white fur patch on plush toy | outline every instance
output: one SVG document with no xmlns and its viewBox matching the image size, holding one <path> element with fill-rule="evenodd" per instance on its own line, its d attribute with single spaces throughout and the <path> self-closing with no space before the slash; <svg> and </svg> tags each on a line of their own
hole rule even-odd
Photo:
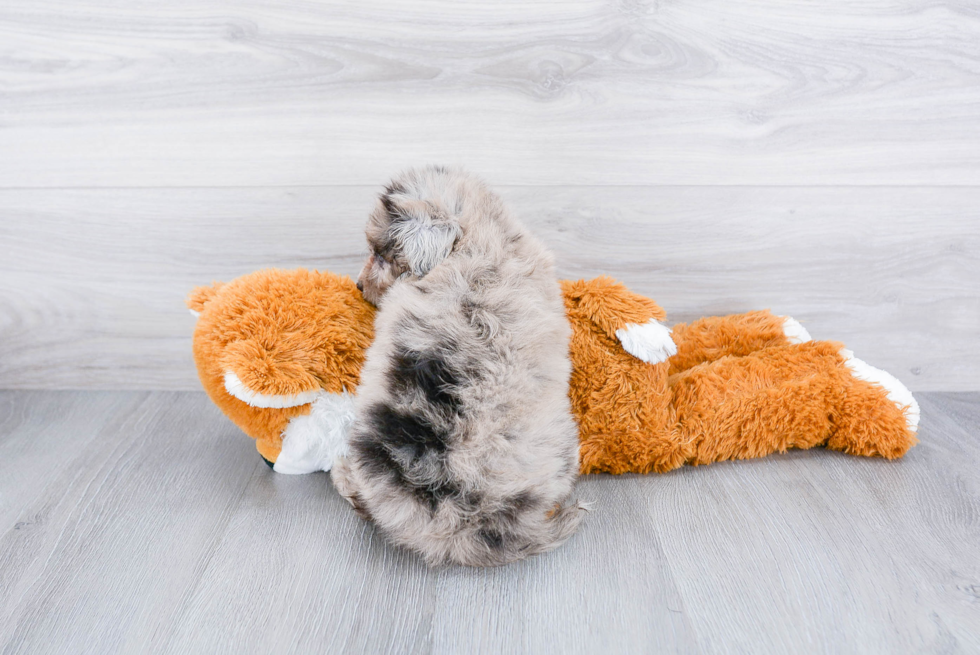
<svg viewBox="0 0 980 655">
<path fill-rule="evenodd" d="M 329 471 L 337 458 L 346 456 L 348 445 L 347 438 L 354 420 L 353 396 L 345 392 L 337 394 L 321 392 L 312 403 L 310 414 L 294 417 L 289 423 L 283 433 L 282 449 L 272 469 L 278 473 L 293 474 L 304 474 L 316 471 Z"/>
<path fill-rule="evenodd" d="M 839 353 L 846 359 L 845 364 L 856 378 L 878 385 L 886 390 L 888 398 L 900 408 L 904 408 L 908 427 L 912 432 L 916 432 L 920 417 L 920 410 L 916 400 L 906 386 L 889 373 L 871 366 L 862 360 L 855 358 L 853 352 L 843 348 Z"/>
<path fill-rule="evenodd" d="M 626 324 L 625 328 L 618 329 L 615 333 L 626 352 L 647 363 L 656 364 L 664 361 L 677 353 L 677 348 L 671 337 L 671 330 L 652 318 L 647 324 Z"/>
<path fill-rule="evenodd" d="M 797 344 L 811 341 L 811 337 L 807 330 L 797 321 L 793 318 L 789 316 L 781 316 L 784 320 L 783 329 L 785 335 L 788 341 L 792 344 Z"/>
<path fill-rule="evenodd" d="M 294 394 L 273 395 L 256 392 L 246 387 L 236 374 L 227 370 L 224 375 L 225 390 L 234 397 L 251 406 L 259 408 L 288 408 L 308 404 L 322 393 L 322 389 L 315 389 Z"/>
</svg>

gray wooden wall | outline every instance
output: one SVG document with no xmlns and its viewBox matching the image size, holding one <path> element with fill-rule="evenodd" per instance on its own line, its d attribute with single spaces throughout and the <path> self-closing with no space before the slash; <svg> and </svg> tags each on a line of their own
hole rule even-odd
<svg viewBox="0 0 980 655">
<path fill-rule="evenodd" d="M 843 340 L 867 361 L 890 370 L 915 390 L 980 389 L 980 5 L 974 0 L 928 1 L 866 0 L 705 3 L 583 0 L 463 2 L 283 0 L 127 2 L 108 0 L 5 0 L 0 6 L 0 388 L 198 389 L 189 351 L 193 321 L 181 302 L 190 287 L 271 266 L 307 266 L 355 274 L 364 250 L 360 229 L 380 184 L 405 165 L 433 162 L 462 164 L 484 175 L 555 249 L 564 277 L 611 274 L 661 302 L 674 320 L 765 307 L 799 318 L 816 337 Z"/>
</svg>

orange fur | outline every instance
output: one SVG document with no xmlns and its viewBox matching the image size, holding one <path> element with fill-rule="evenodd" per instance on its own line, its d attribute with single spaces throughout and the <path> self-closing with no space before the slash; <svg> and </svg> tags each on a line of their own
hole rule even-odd
<svg viewBox="0 0 980 655">
<path fill-rule="evenodd" d="M 787 344 L 783 329 L 783 319 L 763 310 L 730 316 L 701 318 L 690 324 L 677 324 L 672 327 L 672 335 L 678 348 L 677 354 L 671 358 L 669 373 L 672 375 L 702 363 L 716 360 L 726 355 L 744 356 L 767 347 Z"/>
<path fill-rule="evenodd" d="M 580 425 L 581 473 L 605 472 L 614 473 L 662 471 L 681 465 L 689 455 L 678 439 L 664 439 L 663 428 L 675 422 L 667 387 L 667 364 L 650 365 L 625 353 L 614 332 L 626 322 L 645 324 L 650 318 L 662 318 L 666 315 L 653 301 L 631 293 L 622 285 L 605 278 L 590 281 L 562 282 L 566 309 L 573 331 L 570 349 L 573 368 L 570 384 L 572 407 Z M 628 320 L 617 319 L 617 314 L 604 304 L 604 296 L 610 292 L 614 300 L 613 309 L 621 311 Z"/>
<path fill-rule="evenodd" d="M 188 307 L 201 307 L 193 342 L 194 357 L 202 384 L 211 399 L 247 434 L 257 440 L 257 448 L 265 459 L 274 462 L 281 448 L 281 434 L 292 417 L 310 413 L 310 405 L 278 409 L 252 407 L 232 396 L 225 390 L 224 377 L 226 371 L 232 371 L 252 390 L 267 394 L 293 394 L 316 389 L 337 392 L 356 389 L 365 352 L 373 337 L 374 308 L 364 300 L 350 278 L 304 270 L 286 271 L 270 269 L 243 276 L 230 283 L 195 289 L 188 300 Z"/>
<path fill-rule="evenodd" d="M 709 317 L 672 329 L 678 353 L 665 363 L 647 364 L 625 352 L 614 334 L 625 325 L 664 319 L 665 313 L 654 301 L 634 293 L 608 277 L 561 283 L 572 332 L 570 398 L 580 426 L 581 473 L 665 472 L 683 465 L 756 457 L 793 448 L 824 446 L 856 455 L 900 457 L 916 442 L 901 409 L 892 404 L 881 387 L 853 378 L 840 353 L 841 344 L 830 342 L 789 343 L 783 333 L 782 319 L 764 311 L 724 317 Z M 292 394 L 319 388 L 333 392 L 355 389 L 364 353 L 371 340 L 374 311 L 348 278 L 320 272 L 271 270 L 254 273 L 227 284 L 195 289 L 187 304 L 201 314 L 194 338 L 194 353 L 201 380 L 210 397 L 256 444 L 263 457 L 274 462 L 281 448 L 281 433 L 291 418 L 311 411 L 309 405 L 279 409 L 254 408 L 226 393 L 224 373 L 232 370 L 250 390 L 267 394 Z"/>
</svg>

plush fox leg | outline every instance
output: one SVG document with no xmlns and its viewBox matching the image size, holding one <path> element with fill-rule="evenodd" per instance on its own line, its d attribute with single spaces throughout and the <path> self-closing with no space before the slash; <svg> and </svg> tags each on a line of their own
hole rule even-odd
<svg viewBox="0 0 980 655">
<path fill-rule="evenodd" d="M 768 310 L 717 317 L 706 317 L 688 324 L 675 324 L 670 332 L 679 352 L 670 358 L 670 375 L 675 374 L 702 363 L 714 361 L 725 356 L 744 356 L 764 348 L 805 342 L 810 340 L 810 336 L 800 324 L 790 317 L 772 315 Z"/>
<path fill-rule="evenodd" d="M 562 282 L 564 299 L 572 330 L 570 351 L 573 367 L 570 384 L 570 398 L 573 412 L 580 426 L 580 473 L 636 473 L 661 472 L 681 465 L 689 456 L 689 448 L 677 438 L 668 384 L 667 360 L 675 351 L 669 332 L 659 321 L 665 317 L 663 310 L 649 299 L 633 293 L 608 277 L 588 281 Z"/>
<path fill-rule="evenodd" d="M 624 358 L 610 354 L 614 351 L 595 348 L 588 351 L 596 363 L 596 369 L 574 366 L 571 383 L 573 412 L 580 424 L 580 470 L 581 474 L 608 473 L 612 474 L 662 472 L 681 466 L 691 455 L 691 447 L 678 438 L 675 417 L 667 382 L 667 362 L 652 365 L 633 358 Z"/>
<path fill-rule="evenodd" d="M 826 444 L 828 448 L 855 455 L 880 456 L 890 459 L 903 456 L 917 441 L 915 437 L 919 420 L 919 406 L 909 391 L 894 377 L 855 358 L 850 351 L 843 350 L 838 354 L 844 361 L 844 368 L 847 372 L 845 392 L 839 403 L 839 413 L 835 416 L 836 430 Z"/>
<path fill-rule="evenodd" d="M 753 458 L 793 448 L 808 448 L 820 445 L 858 455 L 878 455 L 889 458 L 902 456 L 916 441 L 910 414 L 913 408 L 889 398 L 888 390 L 877 383 L 857 378 L 838 342 L 808 342 L 802 344 L 771 347 L 740 357 L 727 357 L 689 369 L 671 377 L 670 382 L 680 437 L 692 445 L 691 464 L 703 464 L 722 460 Z"/>
</svg>

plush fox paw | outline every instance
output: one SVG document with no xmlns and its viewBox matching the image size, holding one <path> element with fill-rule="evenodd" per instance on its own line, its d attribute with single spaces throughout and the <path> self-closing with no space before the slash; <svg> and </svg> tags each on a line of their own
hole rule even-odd
<svg viewBox="0 0 980 655">
<path fill-rule="evenodd" d="M 886 391 L 888 399 L 904 412 L 909 432 L 916 433 L 920 418 L 920 410 L 916 400 L 906 386 L 889 373 L 871 366 L 862 360 L 855 358 L 852 351 L 844 349 L 839 352 L 845 359 L 845 364 L 855 378 L 862 380 L 881 387 Z"/>
<path fill-rule="evenodd" d="M 671 337 L 671 330 L 653 318 L 645 324 L 626 324 L 625 328 L 618 329 L 615 334 L 626 351 L 633 356 L 647 363 L 655 364 L 665 361 L 677 353 L 677 348 Z"/>
<path fill-rule="evenodd" d="M 347 438 L 354 420 L 353 396 L 347 393 L 331 393 L 323 392 L 312 402 L 310 414 L 293 417 L 282 434 L 282 449 L 273 467 L 274 472 L 289 474 L 303 474 L 319 471 L 330 471 L 333 463 L 347 454 Z"/>
<path fill-rule="evenodd" d="M 329 471 L 336 460 L 347 455 L 347 437 L 354 419 L 353 396 L 347 392 L 331 393 L 320 389 L 308 390 L 300 393 L 275 395 L 258 393 L 247 388 L 233 372 L 227 370 L 224 377 L 226 392 L 252 407 L 265 409 L 294 407 L 310 404 L 310 413 L 291 417 L 282 433 L 281 450 L 273 462 L 266 459 L 276 473 L 293 474 L 305 474 L 317 471 Z"/>
</svg>

